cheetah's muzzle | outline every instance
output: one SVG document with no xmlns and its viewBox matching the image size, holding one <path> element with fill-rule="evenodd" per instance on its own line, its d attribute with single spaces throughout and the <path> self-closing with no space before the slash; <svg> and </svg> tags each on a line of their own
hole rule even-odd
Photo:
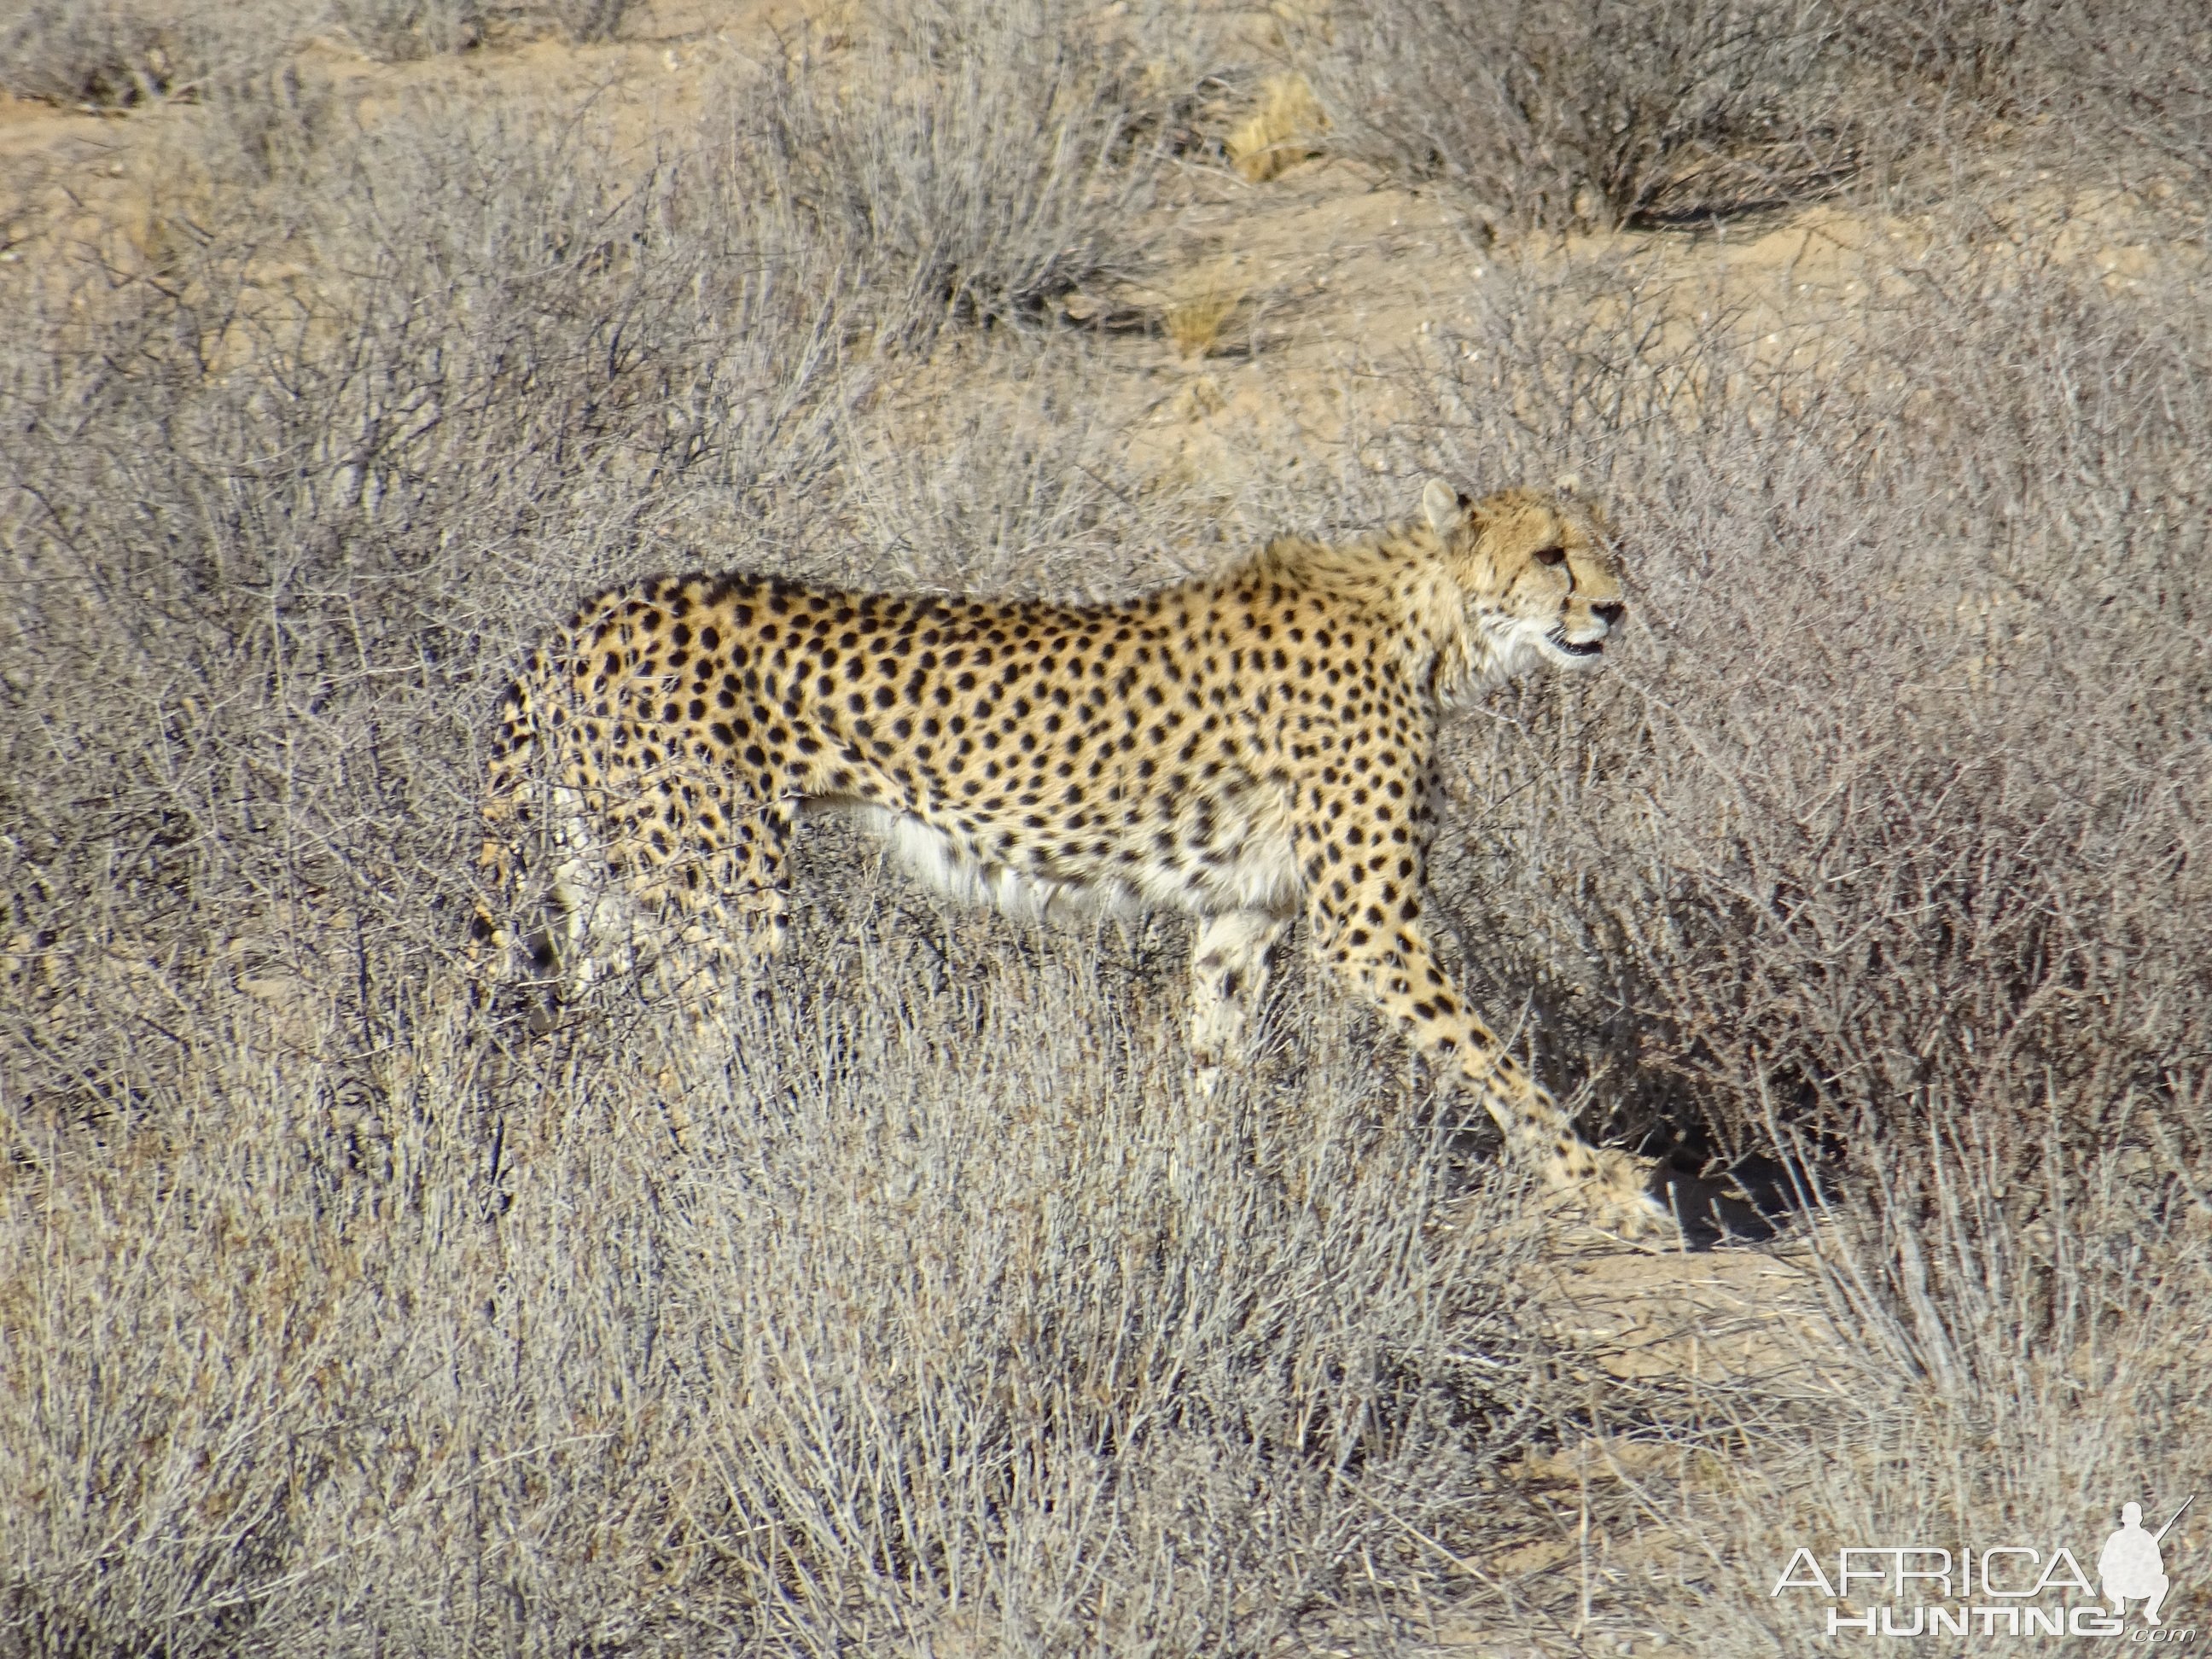
<svg viewBox="0 0 2212 1659">
<path fill-rule="evenodd" d="M 1562 629 L 1554 629 L 1547 636 L 1547 640 L 1554 647 L 1571 656 L 1588 658 L 1601 656 L 1604 648 L 1603 636 L 1585 641 L 1575 641 L 1567 638 Z"/>
</svg>

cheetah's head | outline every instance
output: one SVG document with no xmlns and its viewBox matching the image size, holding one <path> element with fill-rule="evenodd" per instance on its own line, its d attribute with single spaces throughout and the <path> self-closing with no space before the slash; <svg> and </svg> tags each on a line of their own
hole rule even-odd
<svg viewBox="0 0 2212 1659">
<path fill-rule="evenodd" d="M 1422 495 L 1423 513 L 1465 605 L 1464 676 L 1473 688 L 1544 664 L 1582 670 L 1600 663 L 1607 640 L 1622 623 L 1626 611 L 1620 574 L 1602 511 L 1568 480 L 1554 489 L 1511 489 L 1474 501 L 1433 479 Z"/>
</svg>

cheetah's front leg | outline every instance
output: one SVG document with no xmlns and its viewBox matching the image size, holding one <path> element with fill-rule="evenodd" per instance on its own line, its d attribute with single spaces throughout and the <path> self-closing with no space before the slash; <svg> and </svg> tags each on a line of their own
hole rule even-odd
<svg viewBox="0 0 2212 1659">
<path fill-rule="evenodd" d="M 1672 1218 L 1650 1194 L 1648 1173 L 1639 1160 L 1618 1149 L 1595 1146 L 1583 1139 L 1554 1097 L 1529 1076 L 1453 985 L 1425 936 L 1413 887 L 1370 874 L 1313 891 L 1308 903 L 1316 952 L 1321 962 L 1407 1027 L 1413 1042 L 1433 1063 L 1454 1069 L 1498 1126 L 1511 1154 L 1535 1170 L 1549 1189 L 1574 1191 L 1589 1207 L 1595 1219 L 1631 1237 L 1672 1230 Z"/>
<path fill-rule="evenodd" d="M 1292 919 L 1257 908 L 1236 910 L 1202 918 L 1193 951 L 1190 1041 L 1200 1093 L 1209 1096 L 1217 1088 L 1222 1066 L 1247 1056 L 1247 1030 L 1262 1003 L 1272 972 L 1272 955 Z"/>
</svg>

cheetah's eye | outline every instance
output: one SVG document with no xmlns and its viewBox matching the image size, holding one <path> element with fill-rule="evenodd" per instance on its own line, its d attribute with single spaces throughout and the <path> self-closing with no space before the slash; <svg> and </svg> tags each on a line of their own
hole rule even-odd
<svg viewBox="0 0 2212 1659">
<path fill-rule="evenodd" d="M 1567 556 L 1564 549 L 1557 545 L 1548 545 L 1536 550 L 1534 556 L 1537 562 L 1544 565 L 1555 567 L 1564 563 Z"/>
</svg>

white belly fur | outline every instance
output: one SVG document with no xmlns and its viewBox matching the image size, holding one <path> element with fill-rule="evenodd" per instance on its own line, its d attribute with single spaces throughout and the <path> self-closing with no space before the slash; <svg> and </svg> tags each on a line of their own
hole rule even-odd
<svg viewBox="0 0 2212 1659">
<path fill-rule="evenodd" d="M 1285 915 L 1296 905 L 1297 876 L 1286 813 L 1266 813 L 1231 859 L 1210 866 L 1194 864 L 1146 870 L 1139 883 L 1112 876 L 1083 883 L 1044 877 L 976 860 L 945 833 L 912 815 L 878 805 L 814 799 L 805 803 L 807 813 L 844 816 L 883 841 L 903 868 L 923 884 L 961 903 L 988 906 L 1019 919 L 1037 920 L 1132 915 L 1157 907 L 1204 915 L 1249 908 Z"/>
</svg>

